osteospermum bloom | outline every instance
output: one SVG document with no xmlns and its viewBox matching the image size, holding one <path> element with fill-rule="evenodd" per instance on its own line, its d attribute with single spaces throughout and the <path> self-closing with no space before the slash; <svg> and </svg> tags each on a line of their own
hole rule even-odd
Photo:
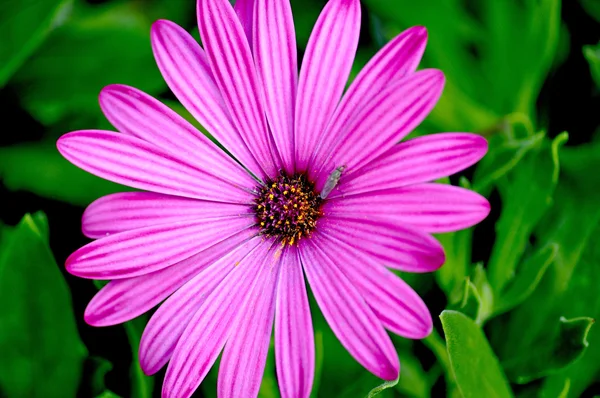
<svg viewBox="0 0 600 398">
<path fill-rule="evenodd" d="M 93 299 L 85 311 L 86 322 L 99 327 L 125 322 L 163 302 L 148 323 L 141 340 L 139 356 L 143 371 L 152 375 L 168 363 L 162 394 L 168 397 L 190 397 L 222 351 L 218 381 L 219 397 L 253 397 L 258 392 L 274 327 L 276 371 L 282 397 L 308 397 L 312 387 L 315 356 L 312 324 L 305 279 L 334 334 L 358 362 L 381 379 L 392 380 L 399 376 L 399 359 L 387 331 L 409 338 L 422 338 L 430 333 L 433 321 L 424 303 L 412 289 L 389 269 L 429 273 L 444 263 L 443 247 L 429 234 L 454 231 L 474 225 L 488 215 L 489 203 L 477 194 L 458 187 L 429 182 L 467 168 L 483 156 L 488 146 L 482 137 L 464 133 L 445 133 L 417 138 L 398 144 L 431 110 L 441 94 L 444 78 L 439 70 L 415 71 L 427 41 L 424 27 L 406 30 L 379 51 L 344 92 L 359 39 L 360 0 L 330 0 L 315 25 L 298 74 L 295 34 L 288 0 L 239 0 L 233 9 L 227 0 L 199 0 L 198 19 L 203 48 L 183 29 L 168 21 L 156 21 L 151 32 L 152 45 L 159 68 L 173 93 L 197 120 L 228 151 L 229 155 L 168 107 L 135 88 L 119 85 L 108 86 L 99 94 L 102 111 L 119 132 L 91 130 L 68 133 L 57 142 L 60 152 L 75 165 L 104 178 L 142 190 L 105 196 L 91 204 L 83 215 L 83 233 L 96 240 L 71 254 L 66 265 L 69 272 L 80 277 L 112 280 Z"/>
</svg>

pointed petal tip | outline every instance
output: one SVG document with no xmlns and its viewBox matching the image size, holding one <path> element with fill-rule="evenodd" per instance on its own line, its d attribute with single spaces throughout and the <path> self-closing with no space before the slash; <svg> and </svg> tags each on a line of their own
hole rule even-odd
<svg viewBox="0 0 600 398">
<path fill-rule="evenodd" d="M 393 357 L 389 358 L 382 358 L 381 366 L 379 369 L 375 369 L 371 370 L 374 375 L 386 381 L 393 381 L 399 378 L 400 370 L 400 364 L 398 356 L 394 355 Z"/>
</svg>

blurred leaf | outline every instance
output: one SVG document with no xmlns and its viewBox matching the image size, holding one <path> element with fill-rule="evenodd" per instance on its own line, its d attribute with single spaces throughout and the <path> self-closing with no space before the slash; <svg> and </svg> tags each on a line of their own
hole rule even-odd
<svg viewBox="0 0 600 398">
<path fill-rule="evenodd" d="M 544 349 L 543 342 L 548 341 L 548 325 L 556 325 L 559 318 L 600 317 L 600 298 L 596 288 L 600 280 L 600 247 L 597 243 L 597 238 L 600 233 L 600 193 L 598 189 L 600 162 L 599 142 L 577 147 L 564 147 L 561 151 L 561 177 L 554 196 L 554 206 L 542 219 L 535 231 L 536 247 L 542 247 L 556 243 L 558 250 L 555 259 L 548 268 L 538 286 L 528 299 L 519 306 L 490 325 L 491 339 L 502 361 L 517 357 L 524 352 L 534 352 Z M 570 379 L 569 397 L 578 398 L 588 386 L 595 381 L 600 373 L 600 364 L 597 359 L 600 355 L 600 329 L 592 328 L 589 335 L 590 346 L 581 359 L 553 376 L 546 377 L 541 394 L 547 397 L 556 397 L 563 390 L 566 379 Z"/>
<path fill-rule="evenodd" d="M 399 381 L 394 388 L 402 394 L 412 398 L 426 398 L 430 397 L 430 393 L 431 387 L 429 381 L 428 374 L 425 373 L 419 360 L 413 356 L 400 352 L 401 368 Z"/>
<path fill-rule="evenodd" d="M 95 365 L 95 370 L 92 376 L 91 385 L 93 395 L 96 396 L 100 395 L 106 391 L 105 380 L 106 374 L 112 370 L 113 366 L 111 362 L 103 358 L 95 357 L 91 357 Z"/>
<path fill-rule="evenodd" d="M 399 378 L 398 379 L 391 381 L 389 381 L 385 382 L 374 388 L 367 394 L 367 398 L 372 398 L 378 396 L 382 393 L 382 391 L 392 388 L 398 384 Z"/>
<path fill-rule="evenodd" d="M 495 1 L 469 2 L 458 0 L 432 0 L 417 2 L 406 2 L 399 6 L 396 0 L 365 0 L 365 5 L 383 21 L 385 35 L 389 40 L 402 30 L 415 25 L 425 25 L 430 32 L 428 46 L 424 56 L 423 66 L 443 69 L 447 79 L 445 92 L 429 119 L 436 130 L 457 131 L 481 131 L 488 128 L 504 115 L 519 112 L 533 116 L 536 99 L 542 84 L 552 65 L 558 44 L 560 28 L 560 0 Z"/>
<path fill-rule="evenodd" d="M 589 14 L 598 21 L 600 21 L 600 3 L 596 0 L 580 0 L 580 2 L 584 8 L 587 13 Z"/>
<path fill-rule="evenodd" d="M 30 215 L 26 215 L 10 235 L 8 242 L 0 256 L 0 325 L 0 390 L 8 397 L 75 397 L 80 379 L 82 363 L 86 355 L 86 349 L 79 337 L 72 309 L 69 291 L 49 248 L 44 233 Z M 37 221 L 42 220 L 41 216 L 36 216 Z"/>
<path fill-rule="evenodd" d="M 583 53 L 589 64 L 591 74 L 597 86 L 600 88 L 600 42 L 594 46 L 589 45 L 583 47 Z M 599 14 L 600 12 L 600 6 L 598 6 Z M 600 5 L 600 1 L 596 3 Z"/>
<path fill-rule="evenodd" d="M 112 392 L 107 390 L 108 391 L 105 391 L 101 394 L 95 397 L 98 398 L 119 398 L 121 397 Z"/>
<path fill-rule="evenodd" d="M 35 50 L 41 45 L 48 34 L 54 29 L 64 23 L 70 12 L 73 0 L 5 0 L 0 3 L 0 37 L 4 38 L 0 47 L 0 87 L 2 87 Z"/>
<path fill-rule="evenodd" d="M 139 348 L 141 337 L 148 320 L 148 316 L 144 314 L 127 322 L 123 323 L 132 353 L 132 360 L 130 372 L 131 374 L 131 398 L 151 398 L 154 387 L 154 378 L 144 374 L 139 363 Z M 99 290 L 109 282 L 105 280 L 94 280 L 94 284 Z"/>
<path fill-rule="evenodd" d="M 473 321 L 463 314 L 457 311 L 445 310 L 440 316 L 446 338 L 449 358 L 460 390 L 464 398 L 499 397 L 513 397 L 502 370 L 495 355 L 491 349 L 483 332 Z"/>
<path fill-rule="evenodd" d="M 536 379 L 549 375 L 571 364 L 582 356 L 588 345 L 586 338 L 594 321 L 590 318 L 580 318 L 568 319 L 561 317 L 558 326 L 552 327 L 547 336 L 538 342 L 534 355 L 529 351 L 522 352 L 517 356 L 501 362 L 510 379 L 520 384 L 524 384 Z"/>
<path fill-rule="evenodd" d="M 521 138 L 514 135 L 511 130 L 505 134 L 499 135 L 495 135 L 488 140 L 489 144 L 489 149 L 487 154 L 479 163 L 474 175 L 473 182 L 473 189 L 478 192 L 484 195 L 488 195 L 496 182 L 514 169 L 525 156 L 530 151 L 538 147 L 542 144 L 545 134 L 541 132 L 530 137 Z"/>
<path fill-rule="evenodd" d="M 460 231 L 438 235 L 436 237 L 443 246 L 446 257 L 445 265 L 435 272 L 436 281 L 445 294 L 450 304 L 458 304 L 464 297 L 464 281 L 468 274 L 468 269 L 471 263 L 471 249 L 473 228 Z"/>
<path fill-rule="evenodd" d="M 323 336 L 321 331 L 315 331 L 314 335 L 315 351 L 315 368 L 313 384 L 312 389 L 310 396 L 315 398 L 319 389 L 321 378 L 323 363 L 324 350 L 323 343 Z"/>
<path fill-rule="evenodd" d="M 469 277 L 466 277 L 464 284 L 464 288 L 463 297 L 457 309 L 458 310 L 473 320 L 477 319 L 480 308 L 481 302 L 481 298 L 475 286 Z"/>
<path fill-rule="evenodd" d="M 94 200 L 102 196 L 112 193 L 131 190 L 131 189 L 102 179 L 86 172 L 71 164 L 59 154 L 54 143 L 27 143 L 8 147 L 0 147 L 0 177 L 7 188 L 12 191 L 23 190 L 29 191 L 41 196 L 64 201 L 75 205 L 86 206 Z"/>
<path fill-rule="evenodd" d="M 552 204 L 552 196 L 558 180 L 559 165 L 558 160 L 558 149 L 567 141 L 567 134 L 563 133 L 556 137 L 552 143 L 543 142 L 541 146 L 527 154 L 519 165 L 498 182 L 498 187 L 502 201 L 502 212 L 496 226 L 496 239 L 488 265 L 488 270 L 491 284 L 496 292 L 501 292 L 506 284 L 513 278 L 521 257 L 527 248 L 531 234 L 542 217 Z"/>
<path fill-rule="evenodd" d="M 494 314 L 498 315 L 510 310 L 525 301 L 533 292 L 541 280 L 545 272 L 554 260 L 558 252 L 558 245 L 553 243 L 536 252 L 523 262 L 519 270 L 519 276 L 513 280 L 513 282 L 507 286 L 498 299 L 494 308 Z"/>
<path fill-rule="evenodd" d="M 166 3 L 154 0 L 149 2 L 135 1 L 116 1 L 93 6 L 78 2 L 68 23 L 55 30 L 44 45 L 19 71 L 13 78 L 18 88 L 22 103 L 34 117 L 47 126 L 68 117 L 89 118 L 80 128 L 93 128 L 103 119 L 97 100 L 98 94 L 104 86 L 114 83 L 131 85 L 151 94 L 156 94 L 166 90 L 166 86 L 155 63 L 150 43 L 150 27 L 154 19 L 153 7 Z M 185 9 L 184 5 L 191 6 L 190 2 L 174 1 Z M 163 18 L 169 18 L 167 13 Z"/>
<path fill-rule="evenodd" d="M 291 4 L 296 34 L 296 38 L 297 44 L 300 49 L 304 49 L 306 46 L 313 28 L 324 6 L 324 2 L 313 0 L 290 0 Z"/>
</svg>

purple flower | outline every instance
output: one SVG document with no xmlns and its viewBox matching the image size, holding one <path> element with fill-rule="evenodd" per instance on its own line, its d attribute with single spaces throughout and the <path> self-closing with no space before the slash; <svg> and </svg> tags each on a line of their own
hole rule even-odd
<svg viewBox="0 0 600 398">
<path fill-rule="evenodd" d="M 219 397 L 253 397 L 258 393 L 274 324 L 275 353 L 278 380 L 283 397 L 309 397 L 314 369 L 314 340 L 305 277 L 321 310 L 336 336 L 357 361 L 381 379 L 392 380 L 399 375 L 399 360 L 386 329 L 407 338 L 423 338 L 431 332 L 432 320 L 426 306 L 414 291 L 388 268 L 411 272 L 431 272 L 444 263 L 443 247 L 429 234 L 460 230 L 480 222 L 490 211 L 486 199 L 463 188 L 428 182 L 460 171 L 478 161 L 488 149 L 485 139 L 469 133 L 446 133 L 417 138 L 396 144 L 424 119 L 441 95 L 444 79 L 440 70 L 415 71 L 425 47 L 426 31 L 421 27 L 411 28 L 394 39 L 373 58 L 344 93 L 359 38 L 360 0 L 330 0 L 319 18 L 307 46 L 299 75 L 291 9 L 287 0 L 238 0 L 234 10 L 227 0 L 199 0 L 198 19 L 204 49 L 183 29 L 168 21 L 155 22 L 151 35 L 156 62 L 173 93 L 235 160 L 165 105 L 134 88 L 120 85 L 107 86 L 100 94 L 100 106 L 118 132 L 90 130 L 67 133 L 58 142 L 59 151 L 72 163 L 100 177 L 149 192 L 129 192 L 106 196 L 92 203 L 83 215 L 83 233 L 96 240 L 71 254 L 66 265 L 69 272 L 80 277 L 112 280 L 91 300 L 84 317 L 91 326 L 106 326 L 125 322 L 164 302 L 151 318 L 143 334 L 139 354 L 143 371 L 152 375 L 169 362 L 162 396 L 188 398 L 200 384 L 222 350 L 218 387 Z"/>
</svg>

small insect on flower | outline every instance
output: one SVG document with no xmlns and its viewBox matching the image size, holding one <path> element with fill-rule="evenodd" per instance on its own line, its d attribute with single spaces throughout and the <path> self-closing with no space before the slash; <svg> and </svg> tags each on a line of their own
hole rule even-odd
<svg viewBox="0 0 600 398">
<path fill-rule="evenodd" d="M 345 164 L 332 171 L 328 178 L 320 195 L 321 199 L 326 199 L 327 197 L 333 190 L 338 184 L 342 174 L 346 168 Z"/>
</svg>

